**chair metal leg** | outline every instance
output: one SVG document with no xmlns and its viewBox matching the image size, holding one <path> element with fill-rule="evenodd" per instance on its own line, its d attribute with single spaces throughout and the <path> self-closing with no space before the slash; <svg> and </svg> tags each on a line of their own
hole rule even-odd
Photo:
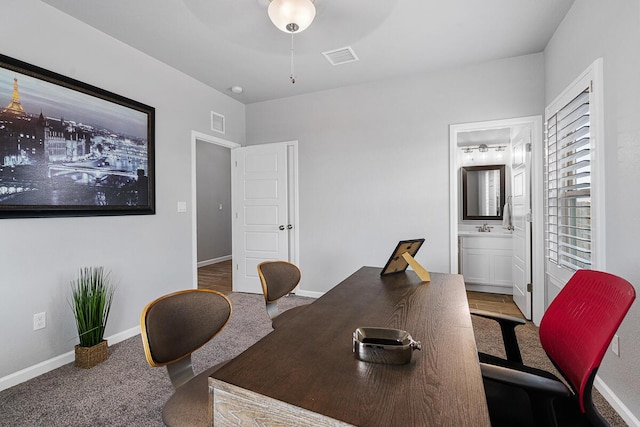
<svg viewBox="0 0 640 427">
<path fill-rule="evenodd" d="M 267 313 L 270 319 L 272 320 L 277 317 L 280 313 L 278 309 L 277 303 L 273 302 L 269 303 L 266 303 L 266 307 Z"/>
<path fill-rule="evenodd" d="M 184 384 L 194 377 L 194 372 L 192 366 L 192 361 L 190 355 L 179 361 L 172 364 L 166 366 L 169 375 L 174 389 L 177 389 Z"/>
</svg>

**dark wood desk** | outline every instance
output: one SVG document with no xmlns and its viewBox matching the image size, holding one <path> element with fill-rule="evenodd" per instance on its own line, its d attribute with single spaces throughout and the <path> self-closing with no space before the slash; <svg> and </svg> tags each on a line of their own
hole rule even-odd
<svg viewBox="0 0 640 427">
<path fill-rule="evenodd" d="M 271 333 L 219 370 L 210 378 L 214 423 L 218 426 L 253 424 L 255 419 L 268 420 L 290 426 L 433 426 L 486 426 L 490 424 L 463 278 L 459 275 L 431 273 L 431 283 L 422 283 L 412 271 L 381 277 L 379 268 L 363 267 L 317 300 L 288 323 Z M 397 328 L 405 330 L 422 343 L 422 351 L 414 351 L 412 361 L 405 365 L 384 365 L 359 361 L 352 352 L 352 332 L 360 326 Z"/>
</svg>

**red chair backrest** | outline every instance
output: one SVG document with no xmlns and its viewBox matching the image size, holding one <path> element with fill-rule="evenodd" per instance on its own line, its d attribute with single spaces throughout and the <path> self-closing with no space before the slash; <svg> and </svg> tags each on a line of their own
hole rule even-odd
<svg viewBox="0 0 640 427">
<path fill-rule="evenodd" d="M 613 337 L 635 298 L 635 290 L 629 282 L 612 274 L 591 270 L 578 270 L 549 306 L 542 319 L 539 331 L 542 346 L 549 357 L 570 383 L 578 395 L 582 412 L 585 413 L 584 398 L 589 377 L 594 370 L 598 368 Z"/>
</svg>

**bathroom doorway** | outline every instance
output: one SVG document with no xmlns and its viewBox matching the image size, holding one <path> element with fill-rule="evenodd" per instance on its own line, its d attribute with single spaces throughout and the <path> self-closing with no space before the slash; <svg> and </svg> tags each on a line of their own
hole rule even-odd
<svg viewBox="0 0 640 427">
<path fill-rule="evenodd" d="M 452 273 L 460 272 L 459 265 L 461 260 L 460 235 L 479 237 L 472 232 L 477 229 L 475 221 L 464 221 L 462 216 L 461 167 L 473 164 L 506 164 L 507 195 L 503 205 L 508 201 L 511 221 L 484 221 L 493 232 L 508 233 L 513 235 L 482 234 L 483 239 L 474 239 L 473 243 L 487 240 L 485 236 L 509 238 L 488 240 L 490 249 L 496 243 L 511 245 L 510 258 L 504 260 L 504 252 L 488 252 L 488 259 L 497 259 L 496 264 L 486 268 L 491 273 L 509 268 L 512 287 L 503 288 L 505 293 L 512 294 L 515 302 L 526 317 L 534 320 L 542 315 L 544 296 L 542 261 L 543 248 L 542 211 L 542 116 L 529 117 L 450 125 L 450 132 L 450 233 L 450 263 Z M 490 293 L 492 287 L 486 286 Z"/>
</svg>

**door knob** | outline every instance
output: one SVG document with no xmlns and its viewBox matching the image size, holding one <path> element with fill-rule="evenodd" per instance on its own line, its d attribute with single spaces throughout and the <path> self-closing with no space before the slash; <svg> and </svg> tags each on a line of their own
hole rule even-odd
<svg viewBox="0 0 640 427">
<path fill-rule="evenodd" d="M 284 225 L 280 225 L 279 228 L 279 230 L 285 230 L 285 226 Z"/>
<path fill-rule="evenodd" d="M 287 227 L 288 230 L 290 230 L 294 227 L 293 226 L 292 224 L 288 224 Z"/>
</svg>

